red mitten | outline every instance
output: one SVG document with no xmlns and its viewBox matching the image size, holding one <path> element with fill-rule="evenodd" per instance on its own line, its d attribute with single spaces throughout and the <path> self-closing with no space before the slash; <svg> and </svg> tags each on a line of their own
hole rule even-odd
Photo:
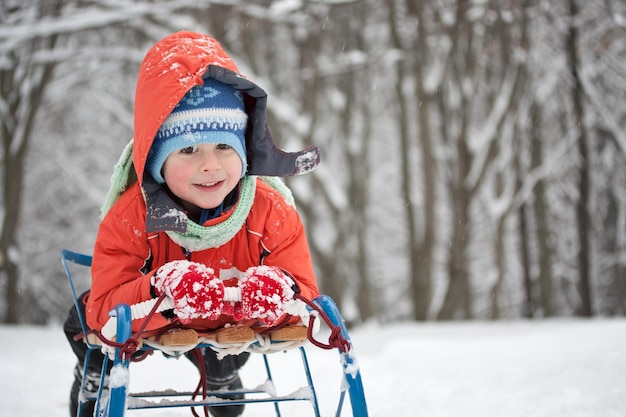
<svg viewBox="0 0 626 417">
<path fill-rule="evenodd" d="M 182 260 L 170 262 L 160 267 L 152 278 L 152 284 L 157 295 L 166 294 L 174 301 L 174 311 L 181 323 L 186 324 L 195 319 L 207 319 L 214 320 L 220 317 L 224 304 L 224 287 L 221 280 L 215 275 L 213 269 L 203 264 Z"/>
<path fill-rule="evenodd" d="M 271 326 L 275 325 L 284 313 L 287 305 L 293 301 L 294 291 L 292 288 L 294 282 L 280 268 L 272 266 L 257 266 L 248 269 L 244 278 L 240 281 L 239 285 L 241 292 L 241 303 L 235 303 L 234 310 L 234 319 L 241 320 L 255 319 L 265 324 Z"/>
</svg>

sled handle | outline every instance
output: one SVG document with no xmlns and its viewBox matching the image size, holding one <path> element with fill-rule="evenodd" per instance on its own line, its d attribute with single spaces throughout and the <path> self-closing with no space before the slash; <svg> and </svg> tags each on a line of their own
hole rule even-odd
<svg viewBox="0 0 626 417">
<path fill-rule="evenodd" d="M 342 336 L 349 342 L 350 348 L 347 352 L 340 352 L 341 363 L 347 384 L 353 413 L 353 417 L 368 417 L 368 413 L 363 386 L 358 363 L 355 356 L 352 341 L 351 343 L 345 321 L 333 299 L 326 295 L 320 295 L 312 301 L 321 308 L 335 326 L 340 328 Z M 337 411 L 339 415 L 345 391 L 343 391 L 338 410 Z"/>
</svg>

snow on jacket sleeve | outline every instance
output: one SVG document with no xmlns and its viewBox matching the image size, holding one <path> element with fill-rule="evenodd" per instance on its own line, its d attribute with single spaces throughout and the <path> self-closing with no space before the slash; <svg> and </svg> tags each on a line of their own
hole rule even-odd
<svg viewBox="0 0 626 417">
<path fill-rule="evenodd" d="M 120 303 L 135 304 L 152 298 L 150 291 L 150 274 L 145 275 L 146 263 L 151 256 L 145 228 L 145 205 L 139 186 L 135 183 L 118 201 L 107 214 L 100 224 L 93 255 L 91 292 L 87 304 L 87 323 L 90 328 L 101 329 L 109 319 L 108 312 Z M 159 328 L 167 324 L 167 319 L 160 315 L 154 315 L 147 329 Z M 133 323 L 135 328 L 140 323 Z"/>
</svg>

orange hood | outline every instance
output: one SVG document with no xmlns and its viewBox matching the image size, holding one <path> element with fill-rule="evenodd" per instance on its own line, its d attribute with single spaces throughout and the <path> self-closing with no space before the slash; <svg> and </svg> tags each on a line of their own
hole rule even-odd
<svg viewBox="0 0 626 417">
<path fill-rule="evenodd" d="M 184 31 L 166 37 L 154 45 L 147 53 L 140 68 L 137 83 L 135 99 L 133 161 L 138 177 L 142 179 L 148 152 L 156 133 L 164 120 L 187 92 L 195 86 L 203 84 L 203 76 L 209 65 L 216 65 L 238 73 L 238 69 L 222 48 L 218 42 L 212 38 L 197 33 Z"/>
<path fill-rule="evenodd" d="M 238 68 L 216 40 L 208 36 L 194 32 L 182 31 L 168 36 L 159 41 L 148 51 L 140 68 L 137 83 L 135 99 L 133 161 L 139 182 L 143 183 L 146 160 L 154 138 L 160 126 L 176 105 L 189 90 L 195 86 L 203 84 L 203 79 L 211 77 L 228 84 L 242 91 L 249 122 L 246 131 L 246 148 L 248 159 L 248 175 L 286 176 L 303 174 L 311 171 L 319 162 L 319 150 L 314 146 L 299 152 L 289 153 L 283 151 L 275 146 L 267 124 L 266 109 L 267 95 L 262 89 L 240 74 Z"/>
</svg>

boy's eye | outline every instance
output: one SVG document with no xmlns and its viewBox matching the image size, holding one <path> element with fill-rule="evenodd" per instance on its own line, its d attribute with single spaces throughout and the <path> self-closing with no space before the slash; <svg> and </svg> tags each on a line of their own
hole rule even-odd
<svg viewBox="0 0 626 417">
<path fill-rule="evenodd" d="M 197 152 L 198 149 L 197 146 L 191 146 L 180 149 L 180 152 L 186 154 L 190 154 L 196 152 Z"/>
<path fill-rule="evenodd" d="M 231 149 L 231 146 L 226 144 L 218 144 L 217 146 L 217 150 L 218 149 L 222 150 Z"/>
</svg>

